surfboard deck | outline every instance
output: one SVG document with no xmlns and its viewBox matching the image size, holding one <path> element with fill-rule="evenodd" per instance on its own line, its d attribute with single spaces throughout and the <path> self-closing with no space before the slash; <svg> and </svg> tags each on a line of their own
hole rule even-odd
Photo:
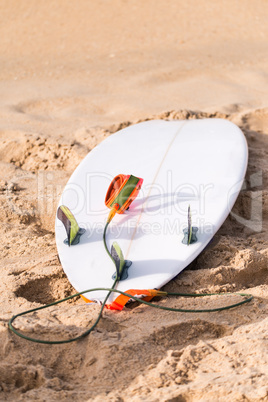
<svg viewBox="0 0 268 402">
<path fill-rule="evenodd" d="M 80 227 L 86 230 L 78 245 L 69 247 L 64 243 L 66 233 L 62 223 L 56 218 L 55 232 L 58 251 L 61 263 L 69 280 L 77 291 L 99 287 L 111 287 L 113 283 L 114 265 L 104 249 L 102 237 L 109 210 L 104 203 L 106 192 L 111 181 L 119 173 L 135 175 L 144 179 L 139 195 L 124 214 L 115 216 L 108 229 L 107 236 L 107 244 L 110 249 L 113 241 L 117 241 L 123 252 L 125 259 L 131 260 L 132 264 L 128 271 L 128 278 L 119 282 L 117 288 L 123 291 L 134 289 L 159 289 L 185 268 L 198 256 L 215 234 L 229 214 L 240 191 L 247 168 L 248 152 L 246 140 L 241 130 L 231 122 L 220 119 L 205 119 L 201 120 L 171 121 L 158 120 L 145 122 L 128 127 L 110 136 L 92 150 L 80 164 L 72 175 L 63 192 L 59 205 L 66 205 L 73 212 Z M 193 226 L 198 227 L 197 242 L 188 246 L 182 243 L 184 230 L 188 223 L 187 212 L 190 204 Z M 107 293 L 103 290 L 83 295 L 88 299 L 103 301 Z M 108 299 L 108 305 L 118 296 L 114 294 Z"/>
</svg>

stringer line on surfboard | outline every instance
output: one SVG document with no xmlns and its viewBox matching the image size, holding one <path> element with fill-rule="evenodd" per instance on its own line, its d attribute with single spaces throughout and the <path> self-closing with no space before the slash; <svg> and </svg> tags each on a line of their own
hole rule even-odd
<svg viewBox="0 0 268 402">
<path fill-rule="evenodd" d="M 152 190 L 160 171 L 163 164 L 172 146 L 178 135 L 182 130 L 186 124 L 188 122 L 186 121 L 185 120 L 176 132 L 173 138 L 168 146 L 162 159 L 156 172 L 147 195 L 144 203 L 144 205 L 150 196 Z M 135 227 L 134 232 L 131 238 L 129 246 L 126 253 L 126 257 L 129 255 L 130 249 L 132 245 L 134 238 L 136 234 L 139 223 L 144 210 L 144 206 L 143 205 L 138 219 Z"/>
</svg>

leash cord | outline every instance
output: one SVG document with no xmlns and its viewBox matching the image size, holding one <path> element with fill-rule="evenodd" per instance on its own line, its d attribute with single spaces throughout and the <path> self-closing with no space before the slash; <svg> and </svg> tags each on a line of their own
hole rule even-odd
<svg viewBox="0 0 268 402">
<path fill-rule="evenodd" d="M 221 311 L 233 308 L 249 302 L 253 299 L 252 295 L 244 293 L 202 293 L 198 294 L 184 293 L 179 293 L 167 292 L 166 296 L 172 296 L 191 297 L 191 298 L 211 296 L 215 295 L 219 296 L 224 295 L 238 295 L 247 298 L 234 304 L 216 308 L 206 309 L 188 309 L 174 308 L 163 306 L 143 300 L 127 293 L 119 290 L 115 288 L 119 280 L 117 276 L 111 288 L 94 288 L 85 290 L 49 304 L 25 311 L 15 315 L 8 321 L 8 326 L 11 331 L 18 336 L 32 342 L 43 344 L 64 344 L 73 342 L 82 339 L 91 333 L 100 321 L 106 303 L 112 293 L 117 293 L 128 297 L 133 300 L 137 301 L 138 303 L 147 305 L 151 307 L 173 312 L 192 313 L 214 312 Z M 79 336 L 73 338 L 61 340 L 44 340 L 30 337 L 19 332 L 13 325 L 14 322 L 17 317 L 29 314 L 59 304 L 76 297 L 84 294 L 85 293 L 95 292 L 96 291 L 106 291 L 108 292 L 104 300 L 99 313 L 95 321 L 91 327 Z M 106 243 L 106 234 L 109 222 L 107 222 L 104 229 L 103 236 L 103 240 L 104 246 L 110 258 L 114 261 Z"/>
</svg>

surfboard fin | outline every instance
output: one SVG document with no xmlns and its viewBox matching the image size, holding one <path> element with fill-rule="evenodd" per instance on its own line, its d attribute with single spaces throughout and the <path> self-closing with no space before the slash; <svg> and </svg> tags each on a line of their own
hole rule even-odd
<svg viewBox="0 0 268 402">
<path fill-rule="evenodd" d="M 114 279 L 123 280 L 128 278 L 128 269 L 132 264 L 132 262 L 128 260 L 124 260 L 124 257 L 121 249 L 118 243 L 114 242 L 112 245 L 111 251 L 111 255 L 115 263 L 116 268 L 116 272 L 113 274 L 112 279 Z"/>
<path fill-rule="evenodd" d="M 67 235 L 67 239 L 63 241 L 65 242 L 64 243 L 70 245 L 68 246 L 79 244 L 81 235 L 85 233 L 85 229 L 80 228 L 74 216 L 68 207 L 62 205 L 58 208 L 57 213 L 58 220 L 62 221 L 62 222 L 66 230 Z"/>
<path fill-rule="evenodd" d="M 189 245 L 194 243 L 198 241 L 196 234 L 198 230 L 198 228 L 197 227 L 193 227 L 192 224 L 191 212 L 190 205 L 188 207 L 188 228 L 183 229 L 184 237 L 181 243 Z"/>
</svg>

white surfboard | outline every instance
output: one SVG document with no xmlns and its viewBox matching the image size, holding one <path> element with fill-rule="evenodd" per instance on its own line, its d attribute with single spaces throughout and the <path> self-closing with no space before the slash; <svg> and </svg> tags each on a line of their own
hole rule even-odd
<svg viewBox="0 0 268 402">
<path fill-rule="evenodd" d="M 104 226 L 110 210 L 104 204 L 105 195 L 111 180 L 118 174 L 131 174 L 144 179 L 139 195 L 124 214 L 115 216 L 107 230 L 107 243 L 110 248 L 115 240 L 120 246 L 126 259 L 131 260 L 132 264 L 128 271 L 128 278 L 119 282 L 117 288 L 123 291 L 134 289 L 159 289 L 191 263 L 207 245 L 229 214 L 241 189 L 247 166 L 248 153 L 246 140 L 240 129 L 229 121 L 218 119 L 181 121 L 148 121 L 128 127 L 112 135 L 92 150 L 75 170 L 64 190 L 59 205 L 65 205 L 72 211 L 80 227 L 87 230 L 81 237 L 79 244 L 69 247 L 64 243 L 66 232 L 62 222 L 56 218 L 56 240 L 59 256 L 64 270 L 72 285 L 78 292 L 91 288 L 112 286 L 115 267 L 104 248 L 102 238 Z M 189 245 L 181 243 L 184 236 L 183 231 L 187 226 L 187 212 L 190 204 L 193 226 L 198 227 L 197 242 Z M 85 294 L 87 299 L 103 301 L 108 292 L 99 291 Z M 108 300 L 108 304 L 117 298 L 118 294 L 112 294 Z"/>
</svg>

